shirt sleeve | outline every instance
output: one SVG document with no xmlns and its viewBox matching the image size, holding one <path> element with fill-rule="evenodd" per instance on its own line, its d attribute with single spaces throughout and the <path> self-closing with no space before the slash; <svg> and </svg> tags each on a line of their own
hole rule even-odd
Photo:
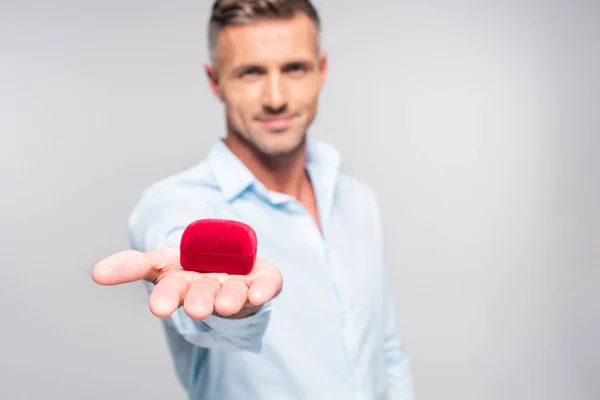
<svg viewBox="0 0 600 400">
<path fill-rule="evenodd" d="M 193 221 L 204 218 L 217 218 L 216 211 L 207 203 L 194 199 L 193 204 L 183 194 L 178 198 L 176 192 L 171 191 L 168 196 L 155 189 L 151 192 L 143 195 L 134 209 L 128 221 L 128 231 L 132 249 L 146 252 L 167 245 L 179 245 L 183 231 Z M 273 303 L 269 302 L 261 307 L 258 312 L 248 317 L 237 319 L 231 319 L 212 315 L 203 320 L 192 319 L 181 306 L 169 317 L 163 318 L 164 322 L 172 328 L 187 341 L 199 347 L 226 350 L 244 350 L 254 352 L 259 352 L 262 346 L 262 340 L 269 321 Z M 144 282 L 149 294 L 155 285 L 148 282 Z"/>
<path fill-rule="evenodd" d="M 384 275 L 386 278 L 383 283 L 384 303 L 384 347 L 386 368 L 387 396 L 387 400 L 414 400 L 415 398 L 411 372 L 410 359 L 405 347 L 400 330 L 396 311 L 395 300 L 391 288 L 391 278 L 386 268 Z"/>
<path fill-rule="evenodd" d="M 387 260 L 380 210 L 377 201 L 373 194 L 373 219 L 375 223 L 375 235 L 379 244 L 379 258 L 381 267 L 383 312 L 383 347 L 385 363 L 386 400 L 414 400 L 415 396 L 409 355 L 406 349 L 402 336 L 397 315 L 391 275 Z"/>
</svg>

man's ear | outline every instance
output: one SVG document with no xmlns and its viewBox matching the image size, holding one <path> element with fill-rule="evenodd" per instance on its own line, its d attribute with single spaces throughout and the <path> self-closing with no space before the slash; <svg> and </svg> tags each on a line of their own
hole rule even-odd
<svg viewBox="0 0 600 400">
<path fill-rule="evenodd" d="M 319 64 L 319 68 L 321 77 L 321 85 L 324 85 L 327 76 L 328 62 L 328 56 L 326 52 L 322 52 L 320 56 Z"/>
<path fill-rule="evenodd" d="M 218 97 L 220 101 L 223 101 L 222 93 L 220 88 L 218 74 L 216 69 L 213 65 L 207 64 L 205 66 L 205 72 L 206 72 L 210 87 L 213 93 Z"/>
</svg>

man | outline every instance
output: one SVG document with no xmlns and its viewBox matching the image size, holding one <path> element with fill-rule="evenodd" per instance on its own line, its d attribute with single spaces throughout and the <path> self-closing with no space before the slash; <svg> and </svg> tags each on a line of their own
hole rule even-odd
<svg viewBox="0 0 600 400">
<path fill-rule="evenodd" d="M 326 74 L 327 60 L 319 45 L 320 20 L 309 0 L 217 0 L 213 6 L 209 38 L 212 62 L 206 69 L 212 91 L 224 105 L 226 116 L 226 135 L 215 144 L 206 158 L 191 168 L 157 182 L 144 191 L 130 218 L 130 231 L 133 249 L 107 257 L 95 266 L 93 276 L 97 283 L 108 286 L 144 279 L 150 291 L 150 310 L 163 321 L 178 377 L 192 399 L 272 400 L 297 399 L 322 400 L 377 399 L 414 399 L 408 361 L 397 327 L 389 276 L 385 265 L 381 224 L 376 198 L 367 186 L 339 171 L 340 158 L 333 147 L 307 138 L 307 132 L 316 114 L 318 99 Z M 249 276 L 231 276 L 183 271 L 179 263 L 178 247 L 183 230 L 189 223 L 202 218 L 236 219 L 254 227 L 258 238 L 258 260 Z"/>
</svg>

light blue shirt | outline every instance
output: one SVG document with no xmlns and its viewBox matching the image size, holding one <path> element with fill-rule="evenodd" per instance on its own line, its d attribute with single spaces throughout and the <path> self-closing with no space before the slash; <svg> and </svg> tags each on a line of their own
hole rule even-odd
<svg viewBox="0 0 600 400">
<path fill-rule="evenodd" d="M 414 396 L 408 357 L 398 327 L 388 270 L 385 261 L 380 214 L 374 193 L 368 186 L 340 171 L 340 155 L 331 145 L 309 139 L 306 168 L 314 186 L 322 229 L 320 231 L 309 212 L 293 197 L 271 191 L 258 181 L 222 141 L 218 140 L 207 156 L 194 166 L 154 183 L 143 192 L 129 220 L 130 238 L 134 249 L 148 251 L 169 244 L 179 244 L 182 232 L 190 222 L 204 218 L 222 218 L 242 221 L 253 227 L 258 236 L 258 256 L 278 267 L 284 278 L 282 292 L 251 317 L 234 320 L 214 316 L 202 321 L 191 319 L 181 307 L 163 323 L 177 376 L 193 400 L 383 400 L 412 400 Z"/>
</svg>

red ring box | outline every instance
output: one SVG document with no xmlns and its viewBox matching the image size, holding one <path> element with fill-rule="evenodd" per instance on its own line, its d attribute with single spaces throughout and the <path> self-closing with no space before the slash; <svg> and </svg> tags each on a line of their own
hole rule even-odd
<svg viewBox="0 0 600 400">
<path fill-rule="evenodd" d="M 183 232 L 180 244 L 180 263 L 184 270 L 200 272 L 210 272 L 246 275 L 252 270 L 256 259 L 257 247 L 257 237 L 253 228 L 243 222 L 225 219 L 202 219 L 190 223 Z"/>
</svg>

